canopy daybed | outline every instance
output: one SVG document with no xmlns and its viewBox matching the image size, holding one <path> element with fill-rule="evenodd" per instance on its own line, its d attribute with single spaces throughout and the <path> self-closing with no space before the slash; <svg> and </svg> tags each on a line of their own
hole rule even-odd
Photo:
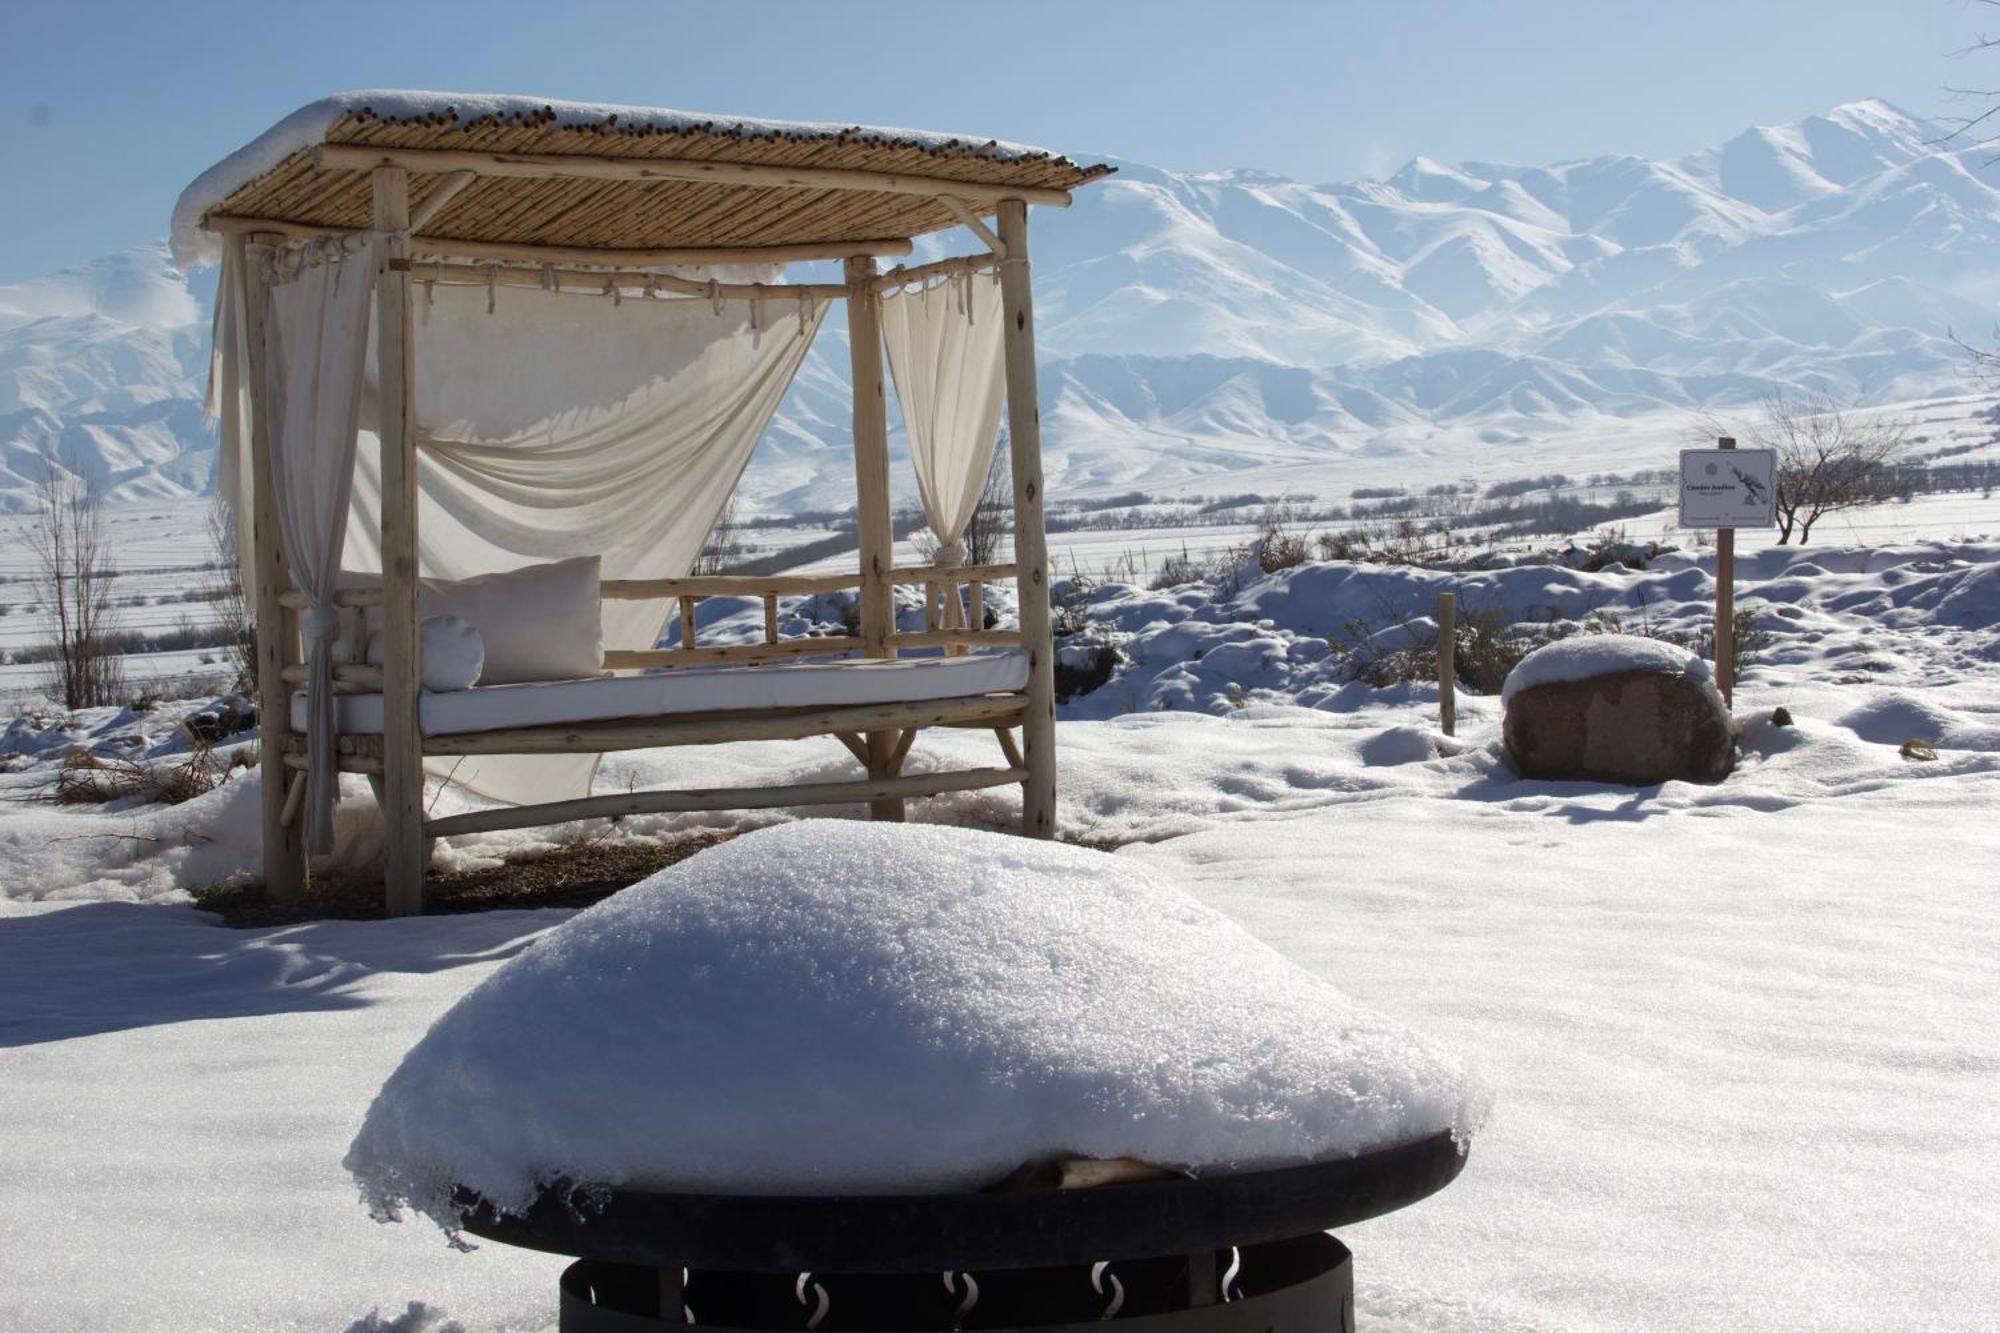
<svg viewBox="0 0 2000 1333">
<path fill-rule="evenodd" d="M 340 95 L 305 107 L 197 179 L 176 207 L 173 245 L 182 265 L 221 262 L 211 391 L 222 434 L 221 488 L 234 501 L 256 622 L 264 765 L 263 829 L 266 884 L 280 897 L 301 891 L 308 852 L 329 849 L 340 772 L 366 773 L 384 813 L 386 902 L 391 913 L 419 912 L 430 838 L 603 815 L 867 801 L 873 818 L 900 819 L 905 797 L 1019 783 L 1024 834 L 1054 835 L 1053 681 L 1026 217 L 1029 204 L 1065 205 L 1073 189 L 1110 172 L 1034 149 L 911 131 L 754 121 L 520 98 L 384 92 Z M 848 303 L 859 566 L 837 575 L 691 576 L 696 556 L 834 300 Z M 865 768 L 865 779 L 768 788 L 588 794 L 599 755 L 616 749 L 825 735 L 839 736 Z M 925 514 L 940 543 L 932 565 L 894 568 L 884 353 L 901 403 Z M 1003 398 L 1012 442 L 1014 560 L 968 566 L 959 547 L 991 460 Z M 912 739 L 928 726 L 991 728 L 1005 762 L 990 768 L 903 774 Z M 842 590 L 859 594 L 853 631 L 786 637 L 780 599 Z M 695 605 L 710 596 L 762 600 L 761 642 L 701 643 Z M 912 238 L 963 225 L 985 251 L 881 271 L 878 257 L 911 255 Z M 426 770 L 504 803 L 433 819 L 425 811 Z M 1018 627 L 987 627 L 984 588 L 1014 580 Z M 840 281 L 779 282 L 786 264 L 841 260 Z M 896 586 L 924 588 L 924 627 L 898 628 Z M 677 614 L 678 646 L 657 646 Z"/>
</svg>

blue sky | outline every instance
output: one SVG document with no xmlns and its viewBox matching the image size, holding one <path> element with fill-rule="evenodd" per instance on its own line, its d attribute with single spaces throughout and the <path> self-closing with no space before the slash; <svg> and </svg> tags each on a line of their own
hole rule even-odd
<svg viewBox="0 0 2000 1333">
<path fill-rule="evenodd" d="M 1983 26 L 2000 30 L 2000 13 L 1965 0 L 1524 0 L 1356 0 L 1321 4 L 1218 0 L 1203 4 L 1099 2 L 988 4 L 718 2 L 392 3 L 0 0 L 0 284 L 163 235 L 173 199 L 187 179 L 298 105 L 337 89 L 392 86 L 511 92 L 776 117 L 894 124 L 959 131 L 1182 168 L 1254 167 L 1321 182 L 1389 172 L 1413 155 L 1536 162 L 1618 151 L 1665 156 L 1711 144 L 1751 124 L 1789 120 L 1843 101 L 1878 95 L 1919 114 L 1951 113 L 1950 83 L 2000 83 L 2000 61 L 1952 58 Z"/>
</svg>

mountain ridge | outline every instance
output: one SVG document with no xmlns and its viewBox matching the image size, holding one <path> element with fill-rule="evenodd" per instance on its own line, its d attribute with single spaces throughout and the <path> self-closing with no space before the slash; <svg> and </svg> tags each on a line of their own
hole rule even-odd
<svg viewBox="0 0 2000 1333">
<path fill-rule="evenodd" d="M 2000 296 L 2000 190 L 1975 150 L 1941 147 L 1938 128 L 1879 99 L 1864 99 L 1667 160 L 1612 154 L 1538 166 L 1415 158 L 1384 179 L 1310 185 L 1253 169 L 1187 173 L 1131 162 L 1036 232 L 1037 308 L 1050 484 L 1080 490 L 1316 458 L 1383 457 L 1450 428 L 1479 440 L 1517 440 L 1578 420 L 1708 411 L 1779 389 L 1809 388 L 1860 401 L 1908 400 L 1962 389 L 1963 354 L 1952 333 L 1983 331 Z M 0 507 L 22 507 L 51 454 L 125 498 L 166 498 L 204 486 L 214 446 L 198 410 L 207 358 L 206 304 L 152 244 L 0 290 Z M 843 333 L 835 319 L 779 413 L 745 484 L 756 508 L 849 504 Z M 943 252 L 940 238 L 924 238 L 919 258 Z"/>
</svg>

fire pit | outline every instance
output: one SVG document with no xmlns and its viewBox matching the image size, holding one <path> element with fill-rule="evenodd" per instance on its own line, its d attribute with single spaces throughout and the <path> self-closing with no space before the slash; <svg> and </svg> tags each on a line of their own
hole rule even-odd
<svg viewBox="0 0 2000 1333">
<path fill-rule="evenodd" d="M 560 1282 L 561 1327 L 569 1333 L 635 1332 L 667 1326 L 824 1332 L 1052 1328 L 1114 1320 L 1156 1323 L 1164 1333 L 1334 1333 L 1352 1317 L 1349 1254 L 1325 1232 L 1415 1202 L 1453 1180 L 1483 1113 L 1484 1094 L 1452 1054 L 1352 1000 L 1130 858 L 965 830 L 808 821 L 746 834 L 673 867 L 552 929 L 443 1014 L 382 1088 L 346 1159 L 378 1217 L 424 1213 L 451 1231 L 577 1257 Z"/>
<path fill-rule="evenodd" d="M 1054 1328 L 1116 1320 L 1179 1333 L 1349 1333 L 1354 1325 L 1350 1252 L 1324 1231 L 1392 1211 L 1442 1189 L 1466 1160 L 1449 1132 L 1361 1157 L 1264 1171 L 1131 1182 L 1091 1188 L 918 1195 L 784 1196 L 549 1191 L 519 1216 L 491 1208 L 466 1191 L 458 1197 L 464 1229 L 495 1241 L 579 1257 L 560 1277 L 561 1333 L 624 1333 L 670 1326 L 814 1331 Z"/>
</svg>

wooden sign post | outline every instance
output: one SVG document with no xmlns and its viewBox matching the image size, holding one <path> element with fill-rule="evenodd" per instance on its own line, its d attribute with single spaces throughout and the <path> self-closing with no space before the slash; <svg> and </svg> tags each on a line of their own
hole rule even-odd
<svg viewBox="0 0 2000 1333">
<path fill-rule="evenodd" d="M 1447 592 L 1438 594 L 1436 605 L 1437 638 L 1437 669 L 1440 698 L 1439 703 L 1441 732 L 1447 736 L 1455 736 L 1455 594 Z"/>
<path fill-rule="evenodd" d="M 1735 669 L 1734 620 L 1735 532 L 1738 527 L 1768 527 L 1776 525 L 1776 451 L 1767 449 L 1738 450 L 1734 437 L 1720 437 L 1714 450 L 1683 450 L 1681 455 L 1680 522 L 1683 527 L 1711 528 L 1717 531 L 1716 597 L 1714 634 L 1716 682 L 1724 698 L 1732 707 Z"/>
<path fill-rule="evenodd" d="M 1716 602 L 1714 634 L 1715 668 L 1718 686 L 1726 703 L 1733 708 L 1734 658 L 1733 628 L 1734 612 L 1734 565 L 1735 527 L 1717 529 Z M 1717 450 L 1732 451 L 1736 449 L 1735 438 L 1724 436 L 1717 439 Z"/>
</svg>

